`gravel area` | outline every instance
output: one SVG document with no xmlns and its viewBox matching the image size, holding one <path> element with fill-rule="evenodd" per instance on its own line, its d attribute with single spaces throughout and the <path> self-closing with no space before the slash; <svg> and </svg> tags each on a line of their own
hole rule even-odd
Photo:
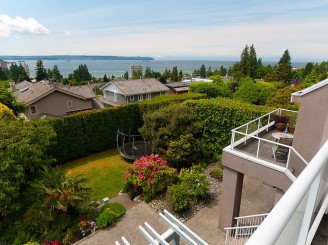
<svg viewBox="0 0 328 245">
<path fill-rule="evenodd" d="M 157 212 L 163 212 L 164 209 L 168 210 L 171 213 L 176 217 L 182 222 L 185 222 L 191 218 L 196 214 L 203 208 L 213 202 L 221 193 L 221 181 L 211 177 L 209 174 L 212 169 L 217 168 L 218 168 L 218 163 L 214 163 L 207 167 L 204 172 L 207 174 L 207 179 L 209 180 L 210 184 L 210 189 L 206 196 L 203 199 L 196 203 L 191 203 L 191 207 L 188 211 L 181 213 L 175 213 L 171 208 L 169 204 L 166 200 L 166 198 L 165 194 L 162 194 L 162 195 L 155 198 L 151 201 L 148 204 Z"/>
</svg>

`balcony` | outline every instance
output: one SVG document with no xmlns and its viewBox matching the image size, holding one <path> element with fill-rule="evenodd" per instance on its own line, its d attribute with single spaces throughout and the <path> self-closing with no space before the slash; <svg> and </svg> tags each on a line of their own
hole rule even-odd
<svg viewBox="0 0 328 245">
<path fill-rule="evenodd" d="M 297 111 L 294 111 L 282 109 L 277 109 L 232 130 L 231 144 L 224 149 L 225 152 L 259 165 L 269 168 L 287 175 L 289 179 L 293 182 L 305 167 L 307 165 L 307 161 L 303 158 L 299 152 L 291 146 L 279 143 L 278 140 L 279 131 L 275 127 L 275 121 L 274 119 L 276 115 L 283 115 L 291 117 L 297 117 Z M 287 158 L 278 160 L 274 158 L 274 150 L 278 147 L 285 150 Z M 286 136 L 293 138 L 294 137 L 285 130 Z"/>
</svg>

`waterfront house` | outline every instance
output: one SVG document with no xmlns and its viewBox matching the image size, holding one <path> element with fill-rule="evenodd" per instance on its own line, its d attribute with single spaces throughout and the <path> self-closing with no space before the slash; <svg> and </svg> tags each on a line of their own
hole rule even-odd
<svg viewBox="0 0 328 245">
<path fill-rule="evenodd" d="M 27 104 L 27 108 L 25 113 L 26 117 L 30 120 L 36 117 L 42 118 L 55 117 L 60 117 L 81 111 L 102 108 L 102 104 L 97 101 L 95 95 L 92 90 L 88 85 L 80 86 L 60 86 L 54 81 L 49 81 L 47 80 L 34 83 L 26 81 L 16 84 L 10 84 L 17 102 L 23 102 Z"/>
<path fill-rule="evenodd" d="M 104 99 L 110 103 L 117 104 L 126 104 L 145 100 L 153 98 L 157 96 L 166 94 L 170 90 L 164 85 L 155 79 L 137 79 L 135 80 L 118 80 L 112 81 L 106 84 L 100 88 L 103 92 Z"/>
</svg>

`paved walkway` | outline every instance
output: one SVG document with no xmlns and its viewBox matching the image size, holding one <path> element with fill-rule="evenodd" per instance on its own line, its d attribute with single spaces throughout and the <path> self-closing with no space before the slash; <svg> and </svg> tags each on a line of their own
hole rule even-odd
<svg viewBox="0 0 328 245">
<path fill-rule="evenodd" d="M 115 226 L 108 229 L 98 231 L 93 235 L 86 238 L 78 242 L 79 245 L 110 244 L 114 244 L 117 239 L 122 245 L 121 238 L 123 236 L 133 245 L 137 245 L 148 244 L 146 239 L 141 234 L 138 227 L 146 222 L 150 224 L 159 233 L 161 234 L 168 229 L 160 219 L 158 214 L 147 204 L 143 202 L 138 203 L 130 201 L 127 196 L 122 195 L 111 199 L 110 202 L 117 201 L 122 203 L 127 209 L 127 211 L 125 215 Z M 246 176 L 245 175 L 240 216 L 258 214 L 268 212 L 271 210 L 274 199 L 274 192 L 272 188 L 264 185 L 256 179 Z M 224 244 L 225 234 L 218 229 L 219 209 L 219 204 L 220 198 L 218 198 L 208 206 L 204 208 L 193 217 L 185 223 L 187 226 L 208 243 L 212 245 L 217 245 Z M 180 244 L 186 244 L 182 239 Z"/>
</svg>

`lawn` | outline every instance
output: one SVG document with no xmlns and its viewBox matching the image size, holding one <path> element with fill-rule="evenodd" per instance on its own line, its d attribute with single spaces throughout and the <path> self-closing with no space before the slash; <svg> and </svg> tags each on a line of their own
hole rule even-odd
<svg viewBox="0 0 328 245">
<path fill-rule="evenodd" d="M 70 172 L 74 175 L 82 175 L 87 178 L 87 183 L 92 189 L 91 196 L 91 200 L 101 200 L 105 197 L 113 197 L 117 195 L 122 188 L 125 182 L 124 177 L 127 167 L 131 165 L 121 157 L 116 148 L 114 149 L 108 150 L 100 153 L 94 154 L 75 160 L 69 162 L 63 165 L 62 164 L 62 169 L 67 172 Z"/>
</svg>

